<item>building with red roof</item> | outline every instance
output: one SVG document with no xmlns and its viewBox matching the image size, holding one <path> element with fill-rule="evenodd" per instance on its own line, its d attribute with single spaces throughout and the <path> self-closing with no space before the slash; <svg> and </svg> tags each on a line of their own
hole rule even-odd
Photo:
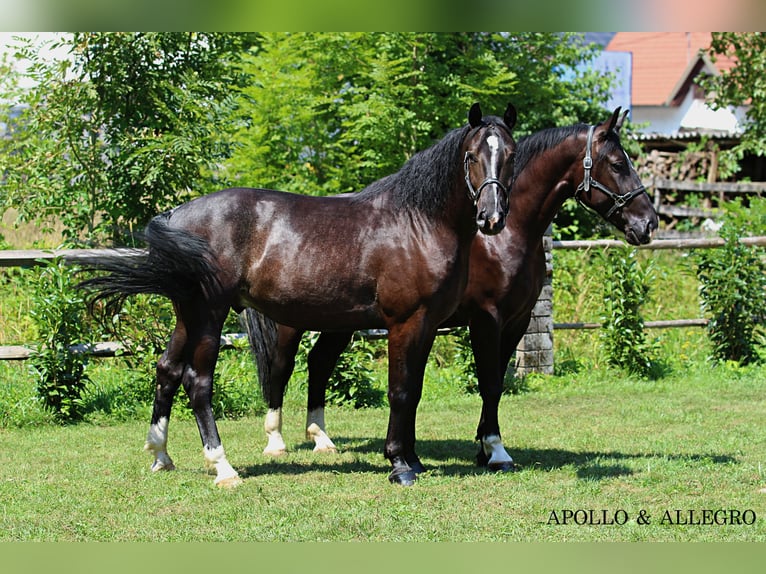
<svg viewBox="0 0 766 574">
<path fill-rule="evenodd" d="M 649 134 L 678 135 L 706 134 L 724 136 L 731 136 L 741 131 L 740 124 L 745 112 L 744 108 L 713 110 L 708 104 L 705 94 L 698 83 L 700 76 L 708 74 L 719 74 L 733 66 L 734 62 L 726 57 L 718 57 L 714 63 L 704 51 L 710 47 L 712 36 L 711 32 L 617 32 L 605 47 L 605 51 L 630 54 L 630 91 L 631 119 L 639 131 Z"/>
</svg>

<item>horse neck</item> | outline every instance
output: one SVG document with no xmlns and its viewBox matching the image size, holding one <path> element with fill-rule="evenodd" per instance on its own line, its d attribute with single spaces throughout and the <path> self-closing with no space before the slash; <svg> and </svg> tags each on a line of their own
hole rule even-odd
<svg viewBox="0 0 766 574">
<path fill-rule="evenodd" d="M 559 209 L 567 199 L 573 196 L 578 183 L 576 178 L 581 175 L 581 155 L 584 149 L 577 136 L 570 136 L 557 145 L 533 157 L 517 177 L 510 195 L 509 208 L 509 222 L 513 228 L 526 231 L 526 236 L 530 242 L 538 241 L 552 222 Z"/>
</svg>

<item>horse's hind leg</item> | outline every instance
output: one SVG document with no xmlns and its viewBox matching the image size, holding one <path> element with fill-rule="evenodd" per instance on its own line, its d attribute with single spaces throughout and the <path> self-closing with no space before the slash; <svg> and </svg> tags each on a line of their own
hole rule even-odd
<svg viewBox="0 0 766 574">
<path fill-rule="evenodd" d="M 158 362 L 156 370 L 156 388 L 150 427 L 145 444 L 144 449 L 152 454 L 154 458 L 151 468 L 152 471 L 173 470 L 175 466 L 167 452 L 168 425 L 174 397 L 181 383 L 184 367 L 182 354 L 186 343 L 186 331 L 183 323 L 178 322 L 171 336 L 169 345 Z"/>
<path fill-rule="evenodd" d="M 188 340 L 185 348 L 186 366 L 182 376 L 182 383 L 187 393 L 195 416 L 203 446 L 203 453 L 206 467 L 216 473 L 215 484 L 224 487 L 235 486 L 241 483 L 239 476 L 227 460 L 214 417 L 212 406 L 212 388 L 214 372 L 220 347 L 220 337 L 223 323 L 229 308 L 210 309 L 198 304 L 197 309 L 201 309 L 200 313 L 190 321 L 185 321 L 188 331 Z"/>
<path fill-rule="evenodd" d="M 315 445 L 314 452 L 337 452 L 337 448 L 326 433 L 324 413 L 326 387 L 340 356 L 348 345 L 353 335 L 353 331 L 345 332 L 321 333 L 316 343 L 308 355 L 308 395 L 306 433 L 307 439 L 312 439 Z"/>
<path fill-rule="evenodd" d="M 277 342 L 269 374 L 269 380 L 262 383 L 268 386 L 268 409 L 264 424 L 264 429 L 268 441 L 263 453 L 268 455 L 277 456 L 284 454 L 287 449 L 282 433 L 282 411 L 285 389 L 294 369 L 295 363 L 295 358 L 303 332 L 280 324 L 277 330 Z"/>
</svg>

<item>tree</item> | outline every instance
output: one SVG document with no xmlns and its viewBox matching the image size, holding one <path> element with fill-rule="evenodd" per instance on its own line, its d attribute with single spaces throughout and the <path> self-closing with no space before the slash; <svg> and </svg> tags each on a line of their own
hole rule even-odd
<svg viewBox="0 0 766 574">
<path fill-rule="evenodd" d="M 103 239 L 122 240 L 134 226 L 142 226 L 152 215 L 179 202 L 181 198 L 200 193 L 215 164 L 227 156 L 230 142 L 227 137 L 228 119 L 235 103 L 234 88 L 243 81 L 235 64 L 243 48 L 253 42 L 252 36 L 237 34 L 160 33 L 77 33 L 61 41 L 69 46 L 69 58 L 58 62 L 40 59 L 38 47 L 29 42 L 19 45 L 18 56 L 32 61 L 31 73 L 36 85 L 31 91 L 13 93 L 27 106 L 13 138 L 3 140 L 0 150 L 0 173 L 4 173 L 2 196 L 4 207 L 16 206 L 22 218 L 62 222 L 69 241 Z"/>
<path fill-rule="evenodd" d="M 610 80 L 594 71 L 576 67 L 593 56 L 595 48 L 583 45 L 574 35 L 543 33 L 498 34 L 480 33 L 298 33 L 294 34 L 269 34 L 245 59 L 245 69 L 255 81 L 243 90 L 241 126 L 236 138 L 237 146 L 224 174 L 232 183 L 267 187 L 320 195 L 359 190 L 376 179 L 397 171 L 408 158 L 465 121 L 467 110 L 473 102 L 479 100 L 485 113 L 500 114 L 510 100 L 520 112 L 517 135 L 552 125 L 601 120 Z"/>
<path fill-rule="evenodd" d="M 734 66 L 718 75 L 706 78 L 703 85 L 712 96 L 712 104 L 714 108 L 722 108 L 730 106 L 748 106 L 742 139 L 738 145 L 730 151 L 738 161 L 746 152 L 760 156 L 766 153 L 766 36 L 762 33 L 742 33 L 726 32 L 712 34 L 712 41 L 708 53 L 714 61 L 721 56 L 732 57 L 736 62 Z"/>
</svg>

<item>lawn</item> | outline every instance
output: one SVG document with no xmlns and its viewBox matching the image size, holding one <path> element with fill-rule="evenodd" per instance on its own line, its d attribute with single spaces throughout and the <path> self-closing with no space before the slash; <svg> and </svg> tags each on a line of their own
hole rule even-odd
<svg viewBox="0 0 766 574">
<path fill-rule="evenodd" d="M 505 441 L 521 470 L 507 474 L 489 474 L 473 465 L 477 445 L 472 441 L 481 404 L 477 396 L 440 388 L 432 366 L 418 417 L 418 451 L 429 470 L 412 489 L 387 484 L 388 464 L 381 454 L 388 409 L 329 408 L 328 429 L 341 451 L 336 455 L 314 455 L 302 434 L 305 395 L 298 385 L 289 393 L 284 431 L 291 453 L 275 461 L 261 454 L 264 442 L 261 416 L 220 421 L 220 429 L 230 461 L 245 479 L 235 490 L 219 490 L 202 468 L 201 448 L 195 422 L 184 414 L 171 422 L 169 448 L 178 470 L 154 475 L 142 447 L 149 420 L 91 422 L 63 427 L 48 424 L 19 428 L 0 428 L 0 540 L 9 541 L 503 541 L 766 541 L 766 479 L 765 475 L 766 369 L 700 365 L 653 382 L 632 380 L 609 370 L 594 369 L 575 374 L 532 378 L 529 391 L 502 399 L 501 420 Z M 719 524 L 732 519 L 733 511 L 753 524 Z M 713 524 L 702 511 L 724 510 Z"/>
</svg>

